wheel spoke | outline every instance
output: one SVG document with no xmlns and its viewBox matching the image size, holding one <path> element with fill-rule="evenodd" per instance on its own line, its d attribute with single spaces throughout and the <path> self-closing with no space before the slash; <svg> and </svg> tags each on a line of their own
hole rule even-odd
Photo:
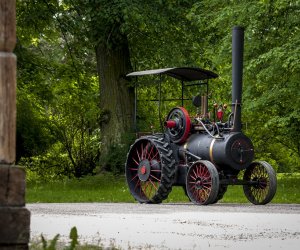
<svg viewBox="0 0 300 250">
<path fill-rule="evenodd" d="M 264 162 L 255 162 L 246 169 L 244 176 L 244 180 L 256 182 L 252 186 L 244 185 L 244 192 L 249 201 L 255 204 L 265 204 L 271 201 L 275 194 L 276 188 L 276 179 L 274 171 L 272 167 L 268 163 Z M 273 178 L 272 183 L 271 182 L 271 177 Z"/>
<path fill-rule="evenodd" d="M 148 143 L 147 146 L 147 152 L 146 150 L 147 156 L 146 155 L 147 159 L 150 159 L 152 150 L 153 150 L 153 144 L 152 147 L 150 143 Z M 149 144 L 151 148 L 150 147 L 150 152 L 149 149 Z"/>
<path fill-rule="evenodd" d="M 138 178 L 138 174 L 137 174 L 129 181 L 132 182 L 137 176 Z"/>
<path fill-rule="evenodd" d="M 203 193 L 204 200 L 208 200 L 207 199 L 209 195 L 209 193 L 206 189 L 202 189 L 202 193 Z"/>
<path fill-rule="evenodd" d="M 198 191 L 198 195 L 199 199 L 200 202 L 204 202 L 205 200 L 203 196 L 204 196 L 203 190 L 202 189 Z"/>
<path fill-rule="evenodd" d="M 196 181 L 196 178 L 192 176 L 190 176 L 192 179 Z"/>
<path fill-rule="evenodd" d="M 193 197 L 197 197 L 198 195 L 198 191 L 194 186 Z"/>
<path fill-rule="evenodd" d="M 200 176 L 196 173 L 195 172 L 194 168 L 193 171 L 195 179 L 196 179 L 196 177 Z M 197 172 L 197 167 L 196 170 Z M 192 176 L 191 175 L 191 177 L 192 177 Z"/>
<path fill-rule="evenodd" d="M 158 189 L 155 185 L 151 180 L 149 180 L 157 192 Z"/>
<path fill-rule="evenodd" d="M 135 191 L 138 186 L 139 186 L 141 181 L 139 180 L 138 180 L 135 185 L 134 190 Z"/>
<path fill-rule="evenodd" d="M 211 196 L 213 186 L 219 188 L 219 184 L 218 183 L 214 184 L 212 181 L 212 174 L 210 166 L 209 167 L 202 162 L 198 162 L 194 164 L 193 164 L 188 171 L 187 176 L 187 187 L 186 185 L 188 195 L 193 202 L 197 204 L 208 204 L 209 200 Z"/>
<path fill-rule="evenodd" d="M 209 178 L 210 176 L 210 175 L 207 168 L 205 168 L 204 172 L 202 176 L 204 176 L 201 178 L 206 177 L 204 178 Z"/>
<path fill-rule="evenodd" d="M 143 143 L 141 143 L 141 160 L 145 159 L 144 158 L 144 154 Z"/>
<path fill-rule="evenodd" d="M 159 182 L 160 182 L 160 179 L 159 179 L 153 175 L 151 173 L 150 176 Z"/>
<path fill-rule="evenodd" d="M 196 168 L 196 172 L 197 172 L 196 176 L 199 177 L 203 176 L 202 175 L 202 166 L 200 165 L 198 166 L 197 164 Z"/>
<path fill-rule="evenodd" d="M 211 184 L 203 184 L 203 188 L 206 189 L 210 189 L 211 188 Z"/>
<path fill-rule="evenodd" d="M 127 159 L 125 168 L 126 172 L 126 179 L 131 193 L 136 200 L 142 203 L 148 203 L 153 202 L 158 203 L 165 199 L 171 190 L 172 184 L 175 177 L 175 161 L 172 150 L 168 142 L 163 137 L 153 135 L 151 136 L 146 136 L 139 139 L 131 146 Z M 161 161 L 162 157 L 166 157 L 168 164 Z M 167 178 L 162 179 L 163 173 Z M 162 147 L 162 152 L 159 148 Z M 166 171 L 163 169 L 166 168 Z"/>
<path fill-rule="evenodd" d="M 153 196 L 152 195 L 153 185 L 150 185 L 149 197 Z"/>
<path fill-rule="evenodd" d="M 143 151 L 144 159 L 148 159 L 148 152 L 149 142 L 147 142 L 145 146 Z"/>
<path fill-rule="evenodd" d="M 211 180 L 211 177 L 209 176 L 205 177 L 203 177 L 202 180 L 203 182 L 207 180 Z"/>
<path fill-rule="evenodd" d="M 137 148 L 136 147 L 136 152 L 138 157 L 139 163 L 141 161 L 141 157 L 140 156 Z"/>
<path fill-rule="evenodd" d="M 145 196 L 148 198 L 147 191 L 147 187 L 149 184 L 149 182 L 145 182 L 143 186 L 142 190 Z"/>
<path fill-rule="evenodd" d="M 132 157 L 133 161 L 138 165 L 140 164 Z"/>
<path fill-rule="evenodd" d="M 153 157 L 148 161 L 150 161 L 156 158 L 159 153 L 158 150 Z"/>
<path fill-rule="evenodd" d="M 201 171 L 200 175 L 203 179 L 203 175 L 204 177 L 207 170 L 208 171 L 206 167 L 201 164 L 200 167 L 201 165 Z"/>
<path fill-rule="evenodd" d="M 158 169 L 159 170 L 153 169 L 149 170 L 152 172 L 162 172 L 162 171 Z"/>
</svg>

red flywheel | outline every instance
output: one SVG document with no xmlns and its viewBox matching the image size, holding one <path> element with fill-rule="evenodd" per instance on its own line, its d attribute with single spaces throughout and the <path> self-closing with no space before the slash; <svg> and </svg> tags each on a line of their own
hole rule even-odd
<svg viewBox="0 0 300 250">
<path fill-rule="evenodd" d="M 169 113 L 165 122 L 165 126 L 168 134 L 171 140 L 175 143 L 181 144 L 185 142 L 190 132 L 191 126 L 191 122 L 190 117 L 186 109 L 182 107 L 177 107 L 172 109 Z"/>
</svg>

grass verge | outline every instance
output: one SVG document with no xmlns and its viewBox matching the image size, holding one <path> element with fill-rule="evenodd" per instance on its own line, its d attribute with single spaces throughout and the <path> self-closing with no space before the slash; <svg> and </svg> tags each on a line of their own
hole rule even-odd
<svg viewBox="0 0 300 250">
<path fill-rule="evenodd" d="M 124 176 L 114 176 L 108 172 L 104 174 L 95 176 L 90 176 L 80 179 L 68 179 L 57 181 L 46 182 L 38 181 L 28 181 L 27 186 L 26 202 L 29 203 L 47 202 L 45 203 L 78 202 L 135 202 L 129 191 Z M 278 174 L 278 180 L 277 193 L 271 203 L 296 203 L 300 204 L 300 173 L 296 174 Z M 244 195 L 242 186 L 229 186 L 228 189 L 223 198 L 220 202 L 229 203 L 247 203 L 248 201 Z M 185 195 L 182 187 L 174 187 L 168 198 L 165 202 L 188 202 L 189 200 Z"/>
</svg>

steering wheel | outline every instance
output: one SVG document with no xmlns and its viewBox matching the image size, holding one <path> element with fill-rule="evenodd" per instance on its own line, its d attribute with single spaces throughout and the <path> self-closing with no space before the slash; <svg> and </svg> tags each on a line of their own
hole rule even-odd
<svg viewBox="0 0 300 250">
<path fill-rule="evenodd" d="M 166 132 L 167 132 L 171 140 L 175 143 L 181 144 L 185 142 L 190 132 L 191 126 L 191 121 L 188 113 L 186 109 L 182 107 L 176 107 L 178 108 L 173 108 L 169 113 L 164 124 L 166 128 Z"/>
</svg>

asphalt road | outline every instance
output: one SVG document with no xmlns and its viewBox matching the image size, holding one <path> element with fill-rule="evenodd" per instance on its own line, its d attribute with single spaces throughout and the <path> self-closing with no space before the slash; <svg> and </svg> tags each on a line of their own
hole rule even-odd
<svg viewBox="0 0 300 250">
<path fill-rule="evenodd" d="M 76 225 L 81 244 L 86 243 L 100 245 L 108 247 L 112 244 L 123 249 L 246 249 L 299 249 L 300 243 L 300 205 L 270 205 L 260 206 L 240 204 L 218 204 L 207 206 L 198 206 L 190 204 L 162 204 L 158 205 L 113 203 L 71 203 L 69 204 L 27 204 L 27 208 L 31 211 L 31 238 L 36 239 L 42 234 L 51 240 L 58 232 L 62 241 L 68 242 L 68 236 L 71 228 Z"/>
</svg>

